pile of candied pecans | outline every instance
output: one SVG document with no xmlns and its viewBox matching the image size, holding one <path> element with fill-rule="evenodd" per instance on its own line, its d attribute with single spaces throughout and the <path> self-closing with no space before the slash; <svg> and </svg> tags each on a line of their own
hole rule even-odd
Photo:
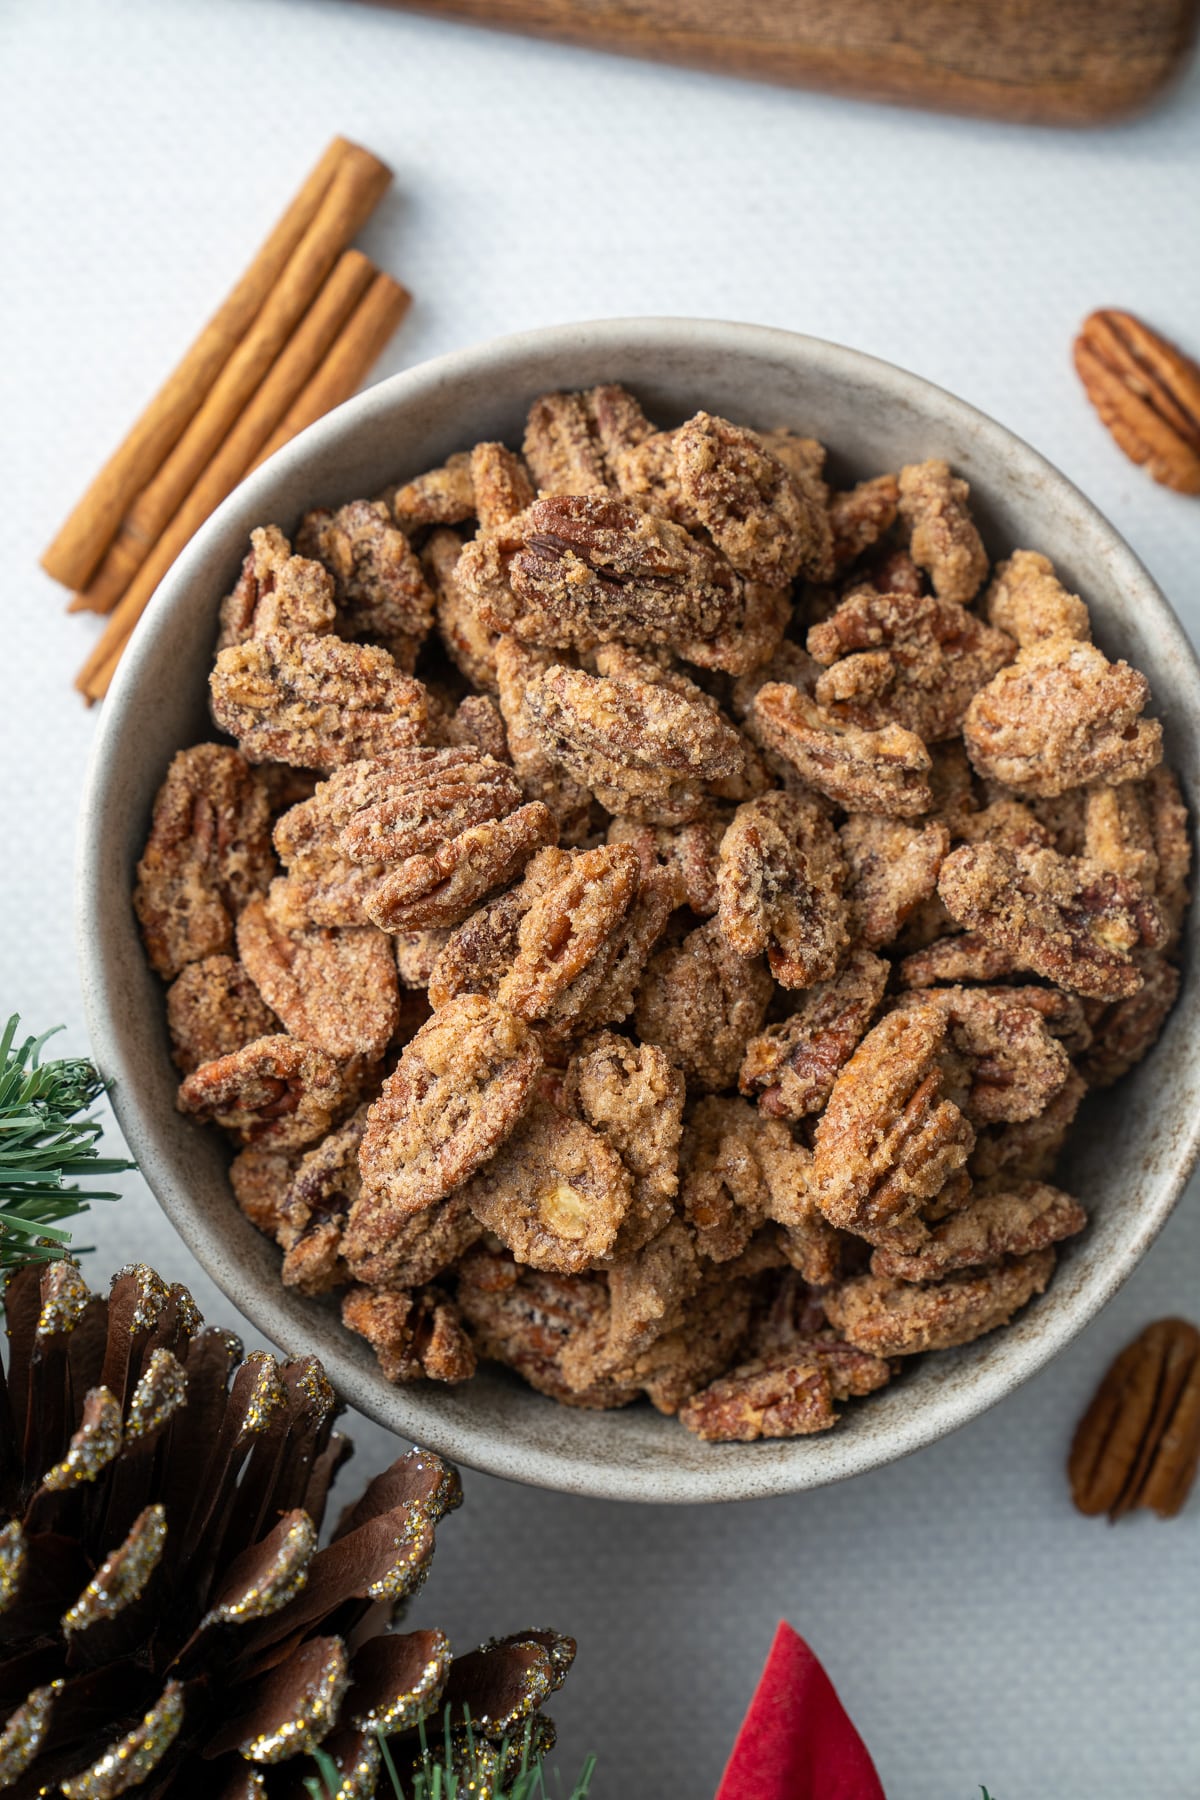
<svg viewBox="0 0 1200 1800">
<path fill-rule="evenodd" d="M 672 432 L 656 430 L 627 391 L 611 385 L 536 401 L 520 455 L 488 442 L 384 496 L 305 516 L 292 547 L 275 526 L 260 529 L 221 614 L 211 713 L 238 748 L 206 742 L 177 755 L 159 794 L 135 896 L 149 957 L 164 979 L 183 1112 L 222 1126 L 240 1147 L 230 1175 L 242 1211 L 283 1248 L 282 1281 L 312 1295 L 341 1288 L 344 1323 L 372 1343 L 388 1380 L 465 1380 L 484 1356 L 566 1404 L 616 1408 L 644 1395 L 706 1439 L 785 1438 L 833 1426 L 836 1403 L 881 1387 L 909 1354 L 966 1343 L 1004 1323 L 1051 1279 L 1057 1243 L 1085 1226 L 1083 1208 L 1048 1180 L 1085 1091 L 1114 1082 L 1150 1049 L 1174 1000 L 1189 861 L 1187 815 L 1139 674 L 1093 645 L 1087 608 L 1039 553 L 1021 550 L 991 571 L 960 480 L 935 460 L 830 492 L 822 445 L 782 430 L 760 434 L 702 412 Z"/>
</svg>

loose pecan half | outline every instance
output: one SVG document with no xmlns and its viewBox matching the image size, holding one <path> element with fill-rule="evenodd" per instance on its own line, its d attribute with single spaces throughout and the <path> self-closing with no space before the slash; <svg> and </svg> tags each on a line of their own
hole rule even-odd
<svg viewBox="0 0 1200 1800">
<path fill-rule="evenodd" d="M 884 995 L 890 965 L 865 949 L 855 947 L 835 977 L 806 990 L 795 1013 L 750 1040 L 739 1073 L 739 1087 L 744 1094 L 757 1095 L 759 1110 L 771 1116 L 794 1120 L 822 1111 L 838 1074 L 863 1037 Z"/>
<path fill-rule="evenodd" d="M 805 988 L 834 975 L 850 943 L 843 892 L 847 870 L 836 833 L 817 801 L 800 793 L 774 790 L 739 807 L 721 842 L 718 868 L 719 927 L 734 949 L 746 958 L 765 953 L 773 976 L 785 988 Z"/>
<path fill-rule="evenodd" d="M 1104 308 L 1089 315 L 1074 343 L 1074 364 L 1091 402 L 1122 451 L 1160 483 L 1186 494 L 1200 494 L 1200 366 L 1133 314 Z"/>
<path fill-rule="evenodd" d="M 1082 859 L 1064 857 L 1049 849 L 1011 850 L 999 844 L 963 845 L 948 856 L 939 876 L 938 892 L 954 920 L 1012 957 L 1016 963 L 1065 988 L 1101 999 L 1120 999 L 1138 992 L 1143 979 L 1133 958 L 1135 949 L 1160 947 L 1166 932 L 1158 906 L 1136 884 Z"/>
<path fill-rule="evenodd" d="M 1164 1518 L 1177 1516 L 1188 1498 L 1200 1459 L 1200 1330 L 1180 1318 L 1167 1318 L 1150 1324 L 1113 1362 L 1077 1429 L 1068 1460 L 1068 1474 L 1075 1506 L 1087 1516 L 1107 1512 L 1112 1521 L 1142 1505 Z"/>
</svg>

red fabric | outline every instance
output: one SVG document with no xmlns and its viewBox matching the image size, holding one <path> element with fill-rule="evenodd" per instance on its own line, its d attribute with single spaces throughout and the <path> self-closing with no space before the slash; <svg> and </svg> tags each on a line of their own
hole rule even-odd
<svg viewBox="0 0 1200 1800">
<path fill-rule="evenodd" d="M 845 1711 L 821 1663 L 807 1644 L 786 1622 L 781 1622 L 716 1796 L 714 1800 L 886 1800 L 869 1753 Z"/>
</svg>

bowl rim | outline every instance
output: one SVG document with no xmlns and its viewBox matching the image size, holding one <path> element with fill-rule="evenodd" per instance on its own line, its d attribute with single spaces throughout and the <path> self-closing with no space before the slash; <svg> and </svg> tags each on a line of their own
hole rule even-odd
<svg viewBox="0 0 1200 1800">
<path fill-rule="evenodd" d="M 1200 659 L 1164 594 L 1117 530 L 1056 466 L 998 421 L 933 382 L 860 350 L 781 328 L 704 318 L 646 316 L 550 325 L 485 340 L 392 374 L 310 426 L 242 482 L 205 523 L 171 567 L 130 641 L 103 709 L 88 763 L 80 813 L 75 890 L 76 934 L 86 1021 L 97 1062 L 111 1084 L 111 1103 L 128 1145 L 168 1220 L 233 1306 L 291 1357 L 310 1353 L 310 1345 L 282 1304 L 283 1289 L 266 1293 L 253 1274 L 215 1254 L 214 1233 L 186 1191 L 160 1164 L 153 1127 L 132 1098 L 136 1080 L 115 1022 L 121 996 L 103 926 L 110 905 L 99 863 L 108 766 L 147 662 L 232 516 L 255 513 L 263 499 L 314 456 L 468 370 L 481 375 L 521 357 L 610 348 L 614 359 L 632 343 L 669 353 L 684 340 L 744 356 L 804 358 L 812 365 L 926 409 L 931 403 L 970 429 L 986 450 L 1014 458 L 1024 473 L 1067 498 L 1093 534 L 1116 580 L 1153 613 L 1167 654 L 1178 661 L 1200 700 Z M 1164 1172 L 1157 1201 L 1131 1217 L 1118 1254 L 1092 1272 L 1040 1320 L 1037 1335 L 1009 1343 L 1006 1357 L 980 1367 L 967 1384 L 950 1384 L 898 1417 L 886 1442 L 844 1440 L 838 1459 L 782 1461 L 754 1470 L 754 1445 L 735 1446 L 744 1455 L 736 1471 L 723 1455 L 705 1470 L 655 1470 L 652 1483 L 635 1468 L 506 1441 L 501 1434 L 439 1410 L 430 1384 L 395 1388 L 334 1345 L 322 1344 L 318 1352 L 340 1396 L 378 1423 L 480 1471 L 556 1491 L 624 1501 L 695 1503 L 770 1496 L 826 1486 L 911 1454 L 979 1416 L 1036 1374 L 1089 1323 L 1126 1280 L 1172 1212 L 1200 1153 L 1199 1113 L 1177 1135 L 1169 1172 Z"/>
</svg>

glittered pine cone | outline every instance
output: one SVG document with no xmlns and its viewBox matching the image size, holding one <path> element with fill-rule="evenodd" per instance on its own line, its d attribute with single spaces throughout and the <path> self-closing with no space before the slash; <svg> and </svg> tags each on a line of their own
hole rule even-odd
<svg viewBox="0 0 1200 1800">
<path fill-rule="evenodd" d="M 318 1768 L 336 1800 L 364 1800 L 376 1792 L 384 1745 L 398 1771 L 421 1767 L 420 1728 L 481 1777 L 472 1794 L 501 1794 L 513 1769 L 512 1734 L 537 1751 L 554 1739 L 537 1708 L 566 1675 L 575 1644 L 548 1632 L 530 1632 L 454 1659 L 441 1632 L 390 1633 L 387 1626 L 427 1574 L 438 1520 L 462 1501 L 458 1474 L 436 1456 L 415 1449 L 373 1479 L 342 1516 L 325 1549 L 316 1547 L 331 1481 L 351 1446 L 332 1431 L 339 1402 L 315 1358 L 283 1364 L 204 1324 L 189 1293 L 139 1265 L 118 1272 L 107 1302 L 91 1294 L 76 1267 L 65 1261 L 16 1274 L 4 1295 L 10 1348 L 0 1407 L 0 1685 L 0 1792 L 15 1799 L 60 1794 L 67 1800 L 102 1800 L 132 1792 L 159 1800 L 302 1800 Z"/>
</svg>

